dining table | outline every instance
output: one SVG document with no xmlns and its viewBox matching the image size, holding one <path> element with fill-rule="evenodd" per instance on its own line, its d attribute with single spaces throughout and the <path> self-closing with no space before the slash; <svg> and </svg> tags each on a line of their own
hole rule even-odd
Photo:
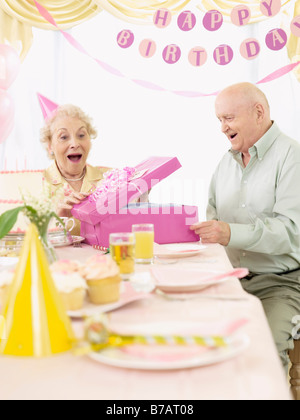
<svg viewBox="0 0 300 420">
<path fill-rule="evenodd" d="M 147 365 L 147 360 L 135 364 L 134 354 L 130 356 L 133 363 L 124 365 L 117 358 L 107 359 L 95 352 L 79 354 L 71 351 L 44 358 L 26 358 L 0 355 L 0 400 L 103 400 L 111 408 L 113 401 L 127 401 L 128 405 L 138 405 L 137 401 L 166 401 L 170 404 L 180 401 L 190 402 L 202 400 L 293 400 L 287 376 L 282 367 L 262 305 L 260 300 L 244 291 L 237 276 L 229 276 L 224 280 L 209 284 L 203 288 L 185 293 L 172 293 L 154 286 L 152 290 L 144 291 L 144 297 L 130 302 L 125 305 L 111 309 L 107 314 L 112 325 L 123 327 L 145 326 L 145 335 L 149 325 L 173 325 L 198 326 L 225 326 L 241 320 L 237 333 L 237 345 L 219 357 L 206 356 L 193 359 L 194 363 L 184 362 L 173 365 L 161 361 L 156 365 Z M 142 278 L 150 273 L 152 277 L 155 270 L 159 273 L 186 273 L 187 279 L 190 273 L 215 272 L 230 272 L 233 268 L 222 245 L 211 244 L 200 247 L 198 252 L 192 255 L 179 255 L 169 258 L 160 253 L 167 246 L 155 244 L 155 258 L 153 264 L 136 264 L 135 278 Z M 83 243 L 76 246 L 58 247 L 56 251 L 59 259 L 68 259 L 77 261 L 83 264 L 92 256 L 103 251 Z M 79 340 L 84 334 L 85 317 L 79 316 L 70 316 L 74 332 Z M 93 312 L 97 315 L 97 307 Z M 127 279 L 124 284 L 132 281 Z"/>
</svg>

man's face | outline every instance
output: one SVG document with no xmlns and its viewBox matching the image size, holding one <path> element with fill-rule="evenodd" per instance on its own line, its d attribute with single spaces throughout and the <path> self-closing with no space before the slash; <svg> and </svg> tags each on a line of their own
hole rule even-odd
<svg viewBox="0 0 300 420">
<path fill-rule="evenodd" d="M 217 117 L 221 123 L 221 130 L 227 137 L 231 144 L 232 149 L 246 154 L 251 146 L 259 139 L 258 130 L 257 115 L 255 111 L 255 106 L 252 106 L 244 100 L 235 95 L 231 95 L 228 93 L 221 94 L 217 98 L 215 108 Z"/>
</svg>

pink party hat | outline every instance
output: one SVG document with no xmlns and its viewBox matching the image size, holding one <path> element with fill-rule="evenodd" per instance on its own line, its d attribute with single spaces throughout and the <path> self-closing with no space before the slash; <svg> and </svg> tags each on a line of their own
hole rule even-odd
<svg viewBox="0 0 300 420">
<path fill-rule="evenodd" d="M 53 112 L 60 106 L 42 95 L 38 93 L 38 97 L 39 101 L 43 114 L 45 120 L 49 119 L 53 114 Z"/>
</svg>

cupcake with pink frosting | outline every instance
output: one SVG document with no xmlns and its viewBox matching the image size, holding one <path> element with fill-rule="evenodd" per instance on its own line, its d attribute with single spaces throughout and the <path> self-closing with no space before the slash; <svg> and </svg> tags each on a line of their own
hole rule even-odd
<svg viewBox="0 0 300 420">
<path fill-rule="evenodd" d="M 87 291 L 87 285 L 85 281 L 82 277 L 78 272 L 57 271 L 53 271 L 52 275 L 56 288 L 63 300 L 65 307 L 67 311 L 76 311 L 82 309 L 86 295 Z"/>
<path fill-rule="evenodd" d="M 89 299 L 94 304 L 105 304 L 118 301 L 120 297 L 120 291 L 121 279 L 119 267 L 113 259 L 108 255 L 96 254 L 87 260 L 85 265 L 81 268 L 80 273 L 87 282 Z"/>
<path fill-rule="evenodd" d="M 67 273 L 79 272 L 81 265 L 78 261 L 66 259 L 60 259 L 62 260 L 58 260 L 53 263 L 52 262 L 51 268 L 50 266 L 52 272 L 69 272 Z"/>
<path fill-rule="evenodd" d="M 87 292 L 87 285 L 85 281 L 80 274 L 81 264 L 74 260 L 65 259 L 61 259 L 54 262 L 50 267 L 53 279 L 57 289 L 61 296 L 67 311 L 74 311 L 82 309 Z"/>
</svg>

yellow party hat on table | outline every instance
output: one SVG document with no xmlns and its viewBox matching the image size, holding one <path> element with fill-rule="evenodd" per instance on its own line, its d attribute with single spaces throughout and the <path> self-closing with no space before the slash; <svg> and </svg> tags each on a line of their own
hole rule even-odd
<svg viewBox="0 0 300 420">
<path fill-rule="evenodd" d="M 70 321 L 60 296 L 56 289 L 53 281 L 44 249 L 39 239 L 38 231 L 35 225 L 31 224 L 26 234 L 13 281 L 9 291 L 8 297 L 1 313 L 2 317 L 5 321 L 6 337 L 0 341 L 0 354 L 19 356 L 25 356 L 44 357 L 70 350 L 75 342 L 75 338 Z"/>
</svg>

